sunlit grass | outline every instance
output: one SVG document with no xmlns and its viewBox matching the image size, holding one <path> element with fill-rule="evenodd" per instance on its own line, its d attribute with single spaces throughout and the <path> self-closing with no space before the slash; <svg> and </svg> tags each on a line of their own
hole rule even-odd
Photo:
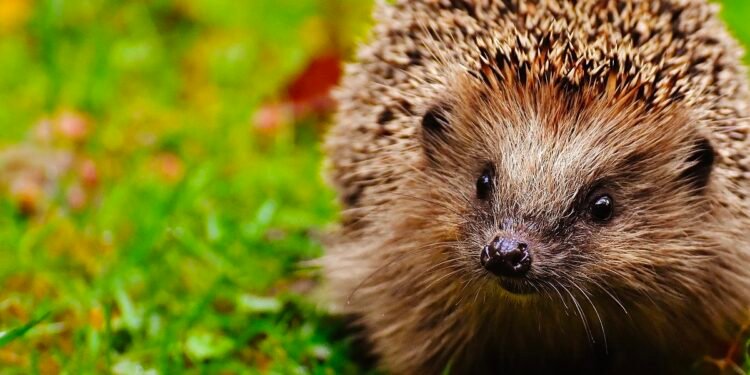
<svg viewBox="0 0 750 375">
<path fill-rule="evenodd" d="M 334 198 L 320 179 L 320 154 L 315 145 L 320 134 L 318 115 L 283 117 L 269 128 L 258 126 L 253 116 L 260 104 L 284 99 L 284 88 L 315 57 L 332 49 L 346 55 L 355 37 L 365 31 L 368 4 L 331 1 L 258 1 L 243 4 L 231 1 L 73 2 L 44 1 L 33 4 L 18 0 L 0 11 L 0 105 L 0 133 L 3 197 L 0 203 L 0 329 L 13 329 L 0 336 L 0 366 L 4 373 L 54 372 L 179 373 L 189 369 L 212 372 L 342 373 L 356 370 L 340 323 L 323 314 L 314 300 L 304 297 L 317 284 L 317 274 L 299 267 L 298 262 L 321 255 L 316 238 L 335 217 Z"/>
<path fill-rule="evenodd" d="M 329 75 L 331 67 L 320 56 L 347 56 L 368 27 L 369 3 L 351 0 L 253 0 L 60 1 L 0 0 L 0 262 L 0 367 L 3 373 L 183 373 L 349 373 L 362 371 L 341 323 L 326 315 L 311 294 L 320 276 L 298 263 L 322 254 L 317 238 L 337 218 L 334 197 L 321 180 L 319 141 L 328 113 L 310 104 L 289 103 L 289 84 L 314 60 Z M 725 15 L 739 37 L 750 41 L 749 8 L 743 0 L 729 1 Z"/>
</svg>

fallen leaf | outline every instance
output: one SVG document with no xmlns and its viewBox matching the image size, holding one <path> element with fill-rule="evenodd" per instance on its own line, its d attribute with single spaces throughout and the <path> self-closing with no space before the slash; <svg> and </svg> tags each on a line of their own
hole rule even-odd
<svg viewBox="0 0 750 375">
<path fill-rule="evenodd" d="M 181 180 L 184 175 L 184 163 L 178 156 L 170 152 L 164 152 L 157 154 L 154 158 L 154 162 L 156 170 L 161 178 L 169 182 L 176 182 Z"/>
<path fill-rule="evenodd" d="M 318 56 L 312 59 L 309 64 L 287 88 L 287 98 L 292 104 L 296 118 L 302 118 L 313 115 L 320 116 L 328 114 L 334 108 L 334 102 L 331 96 L 331 91 L 338 83 L 342 74 L 342 65 L 340 57 L 336 54 L 331 53 Z"/>
<path fill-rule="evenodd" d="M 80 142 L 86 139 L 89 133 L 90 122 L 81 114 L 70 110 L 65 112 L 61 113 L 55 121 L 56 129 L 59 134 L 64 138 L 76 142 Z"/>
<path fill-rule="evenodd" d="M 280 103 L 264 104 L 254 113 L 252 121 L 255 130 L 259 133 L 266 136 L 272 136 L 279 133 L 288 125 L 294 121 L 294 112 L 290 104 Z"/>
</svg>

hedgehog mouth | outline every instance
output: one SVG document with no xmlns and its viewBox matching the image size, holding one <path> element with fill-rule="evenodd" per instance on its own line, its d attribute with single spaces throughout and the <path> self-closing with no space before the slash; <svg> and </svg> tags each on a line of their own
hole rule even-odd
<svg viewBox="0 0 750 375">
<path fill-rule="evenodd" d="M 538 289 L 529 281 L 524 279 L 510 278 L 504 277 L 500 277 L 499 282 L 500 286 L 507 291 L 513 294 L 520 295 L 525 295 L 532 294 L 536 293 Z"/>
</svg>

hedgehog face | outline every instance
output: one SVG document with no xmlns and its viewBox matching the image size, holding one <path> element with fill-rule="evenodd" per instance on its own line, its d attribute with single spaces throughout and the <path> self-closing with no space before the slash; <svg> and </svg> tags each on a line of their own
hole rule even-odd
<svg viewBox="0 0 750 375">
<path fill-rule="evenodd" d="M 462 209 L 441 212 L 441 222 L 453 222 L 460 241 L 455 251 L 469 272 L 484 274 L 512 293 L 530 293 L 558 288 L 588 288 L 587 293 L 595 294 L 605 285 L 615 289 L 628 288 L 635 292 L 676 284 L 665 280 L 688 277 L 694 271 L 684 267 L 686 257 L 705 255 L 707 243 L 699 229 L 700 218 L 704 217 L 709 199 L 706 191 L 713 160 L 713 151 L 709 143 L 693 131 L 685 115 L 676 112 L 650 111 L 634 102 L 601 97 L 595 92 L 568 92 L 556 87 L 540 87 L 489 91 L 475 87 L 469 92 L 457 90 L 456 97 L 438 103 L 426 111 L 422 120 L 422 145 L 424 149 L 427 186 L 434 201 L 458 203 Z"/>
</svg>

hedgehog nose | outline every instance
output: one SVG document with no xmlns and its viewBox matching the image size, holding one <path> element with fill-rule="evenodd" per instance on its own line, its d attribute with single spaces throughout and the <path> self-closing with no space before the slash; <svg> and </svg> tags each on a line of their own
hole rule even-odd
<svg viewBox="0 0 750 375">
<path fill-rule="evenodd" d="M 531 264 L 531 255 L 527 244 L 513 239 L 497 236 L 486 246 L 482 250 L 480 257 L 480 262 L 483 267 L 494 274 L 499 276 L 514 277 L 522 277 L 529 271 Z"/>
</svg>

